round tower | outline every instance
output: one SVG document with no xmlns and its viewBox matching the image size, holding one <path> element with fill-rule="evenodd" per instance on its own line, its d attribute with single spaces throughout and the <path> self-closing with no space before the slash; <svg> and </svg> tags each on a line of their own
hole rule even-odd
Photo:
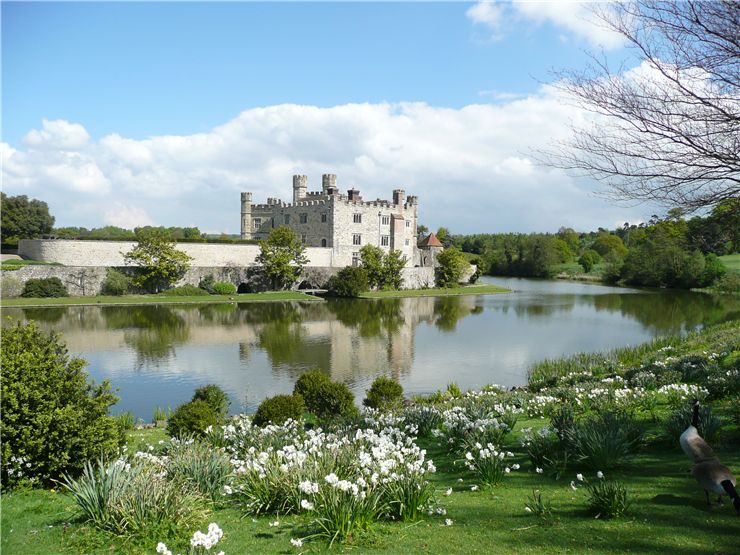
<svg viewBox="0 0 740 555">
<path fill-rule="evenodd" d="M 241 192 L 241 240 L 252 239 L 252 232 L 251 228 L 252 224 L 252 192 Z"/>
<path fill-rule="evenodd" d="M 293 203 L 297 202 L 307 196 L 308 186 L 308 177 L 305 175 L 293 175 Z"/>
<path fill-rule="evenodd" d="M 337 189 L 337 178 L 336 174 L 322 174 L 322 193 L 327 196 L 329 188 Z"/>
</svg>

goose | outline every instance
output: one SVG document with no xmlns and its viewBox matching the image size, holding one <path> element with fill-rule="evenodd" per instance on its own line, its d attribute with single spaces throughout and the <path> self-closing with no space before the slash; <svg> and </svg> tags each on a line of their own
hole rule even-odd
<svg viewBox="0 0 740 555">
<path fill-rule="evenodd" d="M 736 512 L 740 517 L 740 496 L 735 488 L 737 482 L 729 468 L 721 464 L 715 453 L 704 439 L 698 434 L 699 400 L 694 400 L 693 406 L 692 422 L 681 435 L 679 441 L 683 450 L 695 463 L 690 473 L 704 489 L 708 505 L 711 507 L 710 492 L 716 493 L 718 497 L 718 503 L 722 503 L 721 495 L 726 494 L 731 498 Z"/>
<path fill-rule="evenodd" d="M 693 411 L 691 423 L 681 435 L 679 441 L 682 449 L 693 462 L 696 463 L 717 458 L 709 444 L 699 435 L 698 430 L 699 412 L 700 404 L 698 400 L 694 400 L 693 405 Z"/>
</svg>

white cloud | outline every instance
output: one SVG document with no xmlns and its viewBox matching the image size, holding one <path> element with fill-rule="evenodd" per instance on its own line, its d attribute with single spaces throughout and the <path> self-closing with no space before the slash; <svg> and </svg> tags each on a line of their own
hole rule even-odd
<svg viewBox="0 0 740 555">
<path fill-rule="evenodd" d="M 144 209 L 139 207 L 127 205 L 120 202 L 114 202 L 112 207 L 104 212 L 104 224 L 116 226 L 128 229 L 154 224 L 154 222 Z"/>
<path fill-rule="evenodd" d="M 47 201 L 59 225 L 99 226 L 107 223 L 127 227 L 146 224 L 199 226 L 202 230 L 239 232 L 239 191 L 253 191 L 255 202 L 263 202 L 269 196 L 291 199 L 291 174 L 306 173 L 311 189 L 319 189 L 321 173 L 336 173 L 342 189 L 358 186 L 365 199 L 389 198 L 393 188 L 400 187 L 420 197 L 421 222 L 432 227 L 445 225 L 458 232 L 556 230 L 563 222 L 589 230 L 609 222 L 644 218 L 643 212 L 612 207 L 588 194 L 595 183 L 574 180 L 563 173 L 535 165 L 528 153 L 568 134 L 568 123 L 585 117 L 575 107 L 563 102 L 550 87 L 543 87 L 536 95 L 492 104 L 473 104 L 458 109 L 434 107 L 423 103 L 346 104 L 327 108 L 289 104 L 250 109 L 208 132 L 183 136 L 165 135 L 138 140 L 111 134 L 98 140 L 61 141 L 45 121 L 42 131 L 30 131 L 34 145 L 19 149 L 1 144 L 3 189 L 12 194 L 27 194 Z M 81 124 L 55 121 L 56 129 L 74 129 L 77 137 L 88 137 Z"/>
<path fill-rule="evenodd" d="M 513 32 L 516 27 L 527 21 L 538 24 L 549 23 L 567 31 L 576 36 L 587 41 L 591 46 L 613 49 L 623 46 L 624 40 L 622 36 L 606 28 L 593 12 L 594 2 L 567 0 L 496 2 L 483 0 L 468 9 L 465 14 L 473 23 L 486 26 L 494 40 L 500 39 Z M 559 42 L 568 42 L 568 36 L 562 33 L 558 35 Z M 598 9 L 609 9 L 601 5 Z"/>
<path fill-rule="evenodd" d="M 530 1 L 515 2 L 511 5 L 518 13 L 526 18 L 539 23 L 549 22 L 559 27 L 566 29 L 575 35 L 588 41 L 593 46 L 614 49 L 623 46 L 624 38 L 617 33 L 604 27 L 592 11 L 593 2 L 555 0 L 538 2 Z M 558 38 L 563 42 L 568 39 L 562 35 Z"/>
<path fill-rule="evenodd" d="M 64 120 L 51 120 L 43 119 L 41 130 L 32 130 L 25 136 L 23 141 L 25 145 L 31 149 L 39 148 L 44 149 L 69 150 L 76 150 L 85 146 L 90 138 L 89 135 L 82 125 L 68 122 Z"/>
</svg>

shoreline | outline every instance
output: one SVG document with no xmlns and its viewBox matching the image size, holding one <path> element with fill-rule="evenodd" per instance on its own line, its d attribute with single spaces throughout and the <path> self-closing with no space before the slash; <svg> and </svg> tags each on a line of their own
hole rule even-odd
<svg viewBox="0 0 740 555">
<path fill-rule="evenodd" d="M 357 298 L 364 299 L 404 298 L 421 297 L 433 297 L 466 296 L 511 293 L 512 290 L 504 287 L 488 284 L 483 284 L 452 288 L 409 289 L 403 290 L 379 291 L 370 291 L 362 294 Z"/>
</svg>

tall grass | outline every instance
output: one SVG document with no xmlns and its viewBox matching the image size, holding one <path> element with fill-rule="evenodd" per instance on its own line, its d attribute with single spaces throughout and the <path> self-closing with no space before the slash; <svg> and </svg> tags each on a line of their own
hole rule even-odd
<svg viewBox="0 0 740 555">
<path fill-rule="evenodd" d="M 206 443 L 197 441 L 190 443 L 175 444 L 168 453 L 167 473 L 170 478 L 193 486 L 197 491 L 215 501 L 223 497 L 224 489 L 232 469 L 229 458 L 222 450 L 214 449 Z"/>
<path fill-rule="evenodd" d="M 567 448 L 571 453 L 574 460 L 589 468 L 596 470 L 610 469 L 622 465 L 630 454 L 636 451 L 641 442 L 643 435 L 643 431 L 639 424 L 630 416 L 624 413 L 616 412 L 609 412 L 583 419 L 575 423 L 567 435 Z"/>
</svg>

